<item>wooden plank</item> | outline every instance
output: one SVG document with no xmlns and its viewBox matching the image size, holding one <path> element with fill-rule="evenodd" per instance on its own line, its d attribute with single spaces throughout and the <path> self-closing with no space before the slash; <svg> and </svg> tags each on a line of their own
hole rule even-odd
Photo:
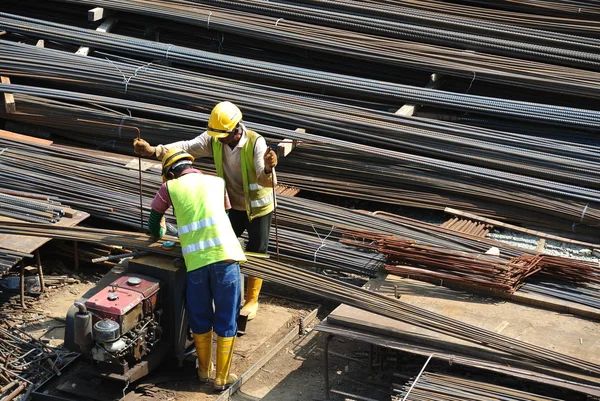
<svg viewBox="0 0 600 401">
<path fill-rule="evenodd" d="M 297 141 L 289 139 L 285 138 L 287 139 L 282 140 L 277 146 L 277 154 L 278 158 L 282 158 L 285 157 L 291 153 L 293 149 L 297 146 Z M 298 128 L 294 131 L 297 132 L 302 133 L 306 133 L 306 130 L 302 128 Z"/>
<path fill-rule="evenodd" d="M 161 172 L 162 168 L 162 164 L 155 161 L 150 160 L 142 159 L 142 171 L 146 171 L 150 169 L 155 169 Z M 139 168 L 139 162 L 138 158 L 134 158 L 124 165 L 125 168 L 132 169 L 137 171 Z"/>
<path fill-rule="evenodd" d="M 588 247 L 596 249 L 600 248 L 600 244 L 590 243 L 571 239 L 550 234 L 540 231 L 533 230 L 502 222 L 459 210 L 447 207 L 443 210 L 447 213 L 494 225 L 494 226 L 506 228 L 514 231 L 521 232 L 536 236 L 542 238 Z"/>
<path fill-rule="evenodd" d="M 118 19 L 114 17 L 113 17 L 106 19 L 96 30 L 96 31 L 101 32 L 108 32 L 115 26 L 118 21 Z M 90 54 L 91 48 L 86 46 L 82 46 L 74 53 L 79 55 L 86 56 Z"/>
<path fill-rule="evenodd" d="M 539 254 L 543 254 L 546 243 L 546 241 L 544 238 L 540 238 L 538 242 L 535 251 Z"/>
<path fill-rule="evenodd" d="M 396 111 L 395 114 L 410 117 L 422 106 L 413 104 L 406 104 Z M 440 87 L 443 76 L 437 74 L 432 74 L 429 83 L 424 88 L 431 89 L 436 89 Z"/>
<path fill-rule="evenodd" d="M 97 21 L 101 20 L 110 16 L 114 14 L 113 10 L 106 9 L 102 7 L 97 7 L 92 9 L 88 10 L 88 21 L 94 22 Z"/>
<path fill-rule="evenodd" d="M 11 114 L 16 113 L 16 106 L 13 94 L 11 93 L 4 93 L 3 95 L 4 97 L 5 109 L 7 113 Z M 1 78 L 0 76 L 1 83 L 4 84 L 10 85 L 11 83 L 10 78 L 8 77 L 2 76 Z"/>
<path fill-rule="evenodd" d="M 29 136 L 16 133 L 9 131 L 4 130 L 0 130 L 0 138 L 8 139 L 8 140 L 28 143 L 45 146 L 52 145 L 53 141 L 43 139 Z"/>
</svg>

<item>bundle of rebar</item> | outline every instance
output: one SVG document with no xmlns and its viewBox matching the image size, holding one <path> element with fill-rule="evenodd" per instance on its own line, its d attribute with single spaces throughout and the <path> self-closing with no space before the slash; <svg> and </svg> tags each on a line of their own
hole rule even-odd
<svg viewBox="0 0 600 401">
<path fill-rule="evenodd" d="M 580 152 L 583 158 L 554 155 L 550 158 L 535 151 L 521 150 L 510 151 L 504 156 L 500 150 L 507 150 L 505 146 L 496 147 L 494 151 L 488 150 L 494 145 L 481 143 L 469 152 L 465 145 L 464 138 L 454 138 L 438 133 L 430 136 L 444 139 L 444 144 L 432 142 L 428 139 L 417 146 L 417 138 L 423 134 L 423 129 L 403 129 L 382 121 L 373 120 L 375 114 L 366 118 L 367 110 L 357 110 L 355 115 L 348 114 L 348 109 L 331 103 L 315 104 L 315 99 L 296 97 L 287 105 L 274 98 L 266 104 L 273 110 L 266 111 L 265 99 L 256 93 L 251 101 L 243 95 L 252 105 L 249 110 L 260 110 L 261 115 L 279 121 L 284 114 L 288 124 L 303 124 L 317 128 L 324 123 L 315 116 L 320 115 L 329 107 L 340 108 L 338 136 L 355 138 L 359 137 L 377 146 L 387 146 L 387 150 L 309 134 L 303 134 L 256 124 L 256 128 L 264 128 L 265 132 L 273 136 L 324 143 L 398 162 L 415 172 L 415 167 L 422 169 L 419 177 L 415 177 L 414 182 L 423 182 L 424 173 L 433 177 L 427 184 L 437 183 L 452 192 L 465 192 L 464 185 L 473 186 L 471 194 L 521 205 L 538 211 L 540 203 L 546 203 L 546 211 L 554 215 L 580 219 L 580 223 L 593 222 L 600 219 L 600 215 L 594 203 L 600 196 L 596 196 L 596 191 L 577 186 L 514 174 L 512 170 L 533 175 L 542 175 L 561 181 L 591 185 L 597 180 L 593 162 Z M 189 79 L 181 86 L 177 96 L 173 96 L 174 78 L 169 80 L 168 88 L 163 74 L 153 74 L 144 78 L 139 70 L 135 81 L 128 81 L 128 91 L 133 92 L 142 89 L 142 94 L 158 100 L 160 90 L 157 86 L 157 82 L 164 81 L 163 95 L 168 96 L 178 103 L 183 101 L 196 102 L 200 100 L 200 91 L 204 92 L 212 86 L 213 90 L 205 94 L 207 104 L 217 91 L 224 90 L 225 82 L 208 82 L 192 92 Z M 451 156 L 458 160 L 500 166 L 509 172 L 500 171 L 401 152 L 402 148 L 417 150 L 445 157 Z M 11 84 L 10 90 L 54 97 L 78 96 L 73 93 L 47 89 L 33 89 Z M 65 80 L 74 79 L 75 69 L 87 63 L 112 64 L 102 60 L 84 59 L 64 71 Z M 498 186 L 491 184 L 499 182 L 510 185 L 502 196 L 482 193 L 482 186 L 499 190 Z M 403 133 L 418 134 L 410 143 L 392 137 Z M 555 205 L 551 211 L 548 202 L 541 199 L 528 203 L 527 198 L 538 198 L 543 192 L 545 200 L 555 198 Z M 104 69 L 100 77 L 97 69 L 94 77 L 105 83 L 110 73 Z M 30 74 L 35 78 L 42 62 L 41 58 L 36 58 L 36 65 Z M 591 201 L 588 205 L 559 198 L 560 196 Z M 385 139 L 380 135 L 383 129 L 390 129 L 390 137 Z M 55 76 L 63 63 L 53 65 Z M 125 69 L 133 74 L 135 69 L 128 70 L 126 65 L 120 65 L 119 69 Z M 296 108 L 293 114 L 289 114 L 289 108 L 294 103 Z M 233 88 L 228 95 L 241 93 Z M 64 56 L 59 52 L 51 52 L 52 56 Z M 551 163 L 560 159 L 564 166 Z M 15 57 L 14 52 L 8 52 L 7 58 Z M 332 118 L 337 114 L 330 110 L 328 115 Z M 81 78 L 89 80 L 92 76 L 86 74 Z M 460 186 L 448 183 L 460 180 Z M 143 109 L 154 109 L 149 105 L 144 105 Z M 465 131 L 455 128 L 454 134 Z M 306 108 L 301 108 L 299 102 L 304 103 Z M 271 92 L 261 92 L 265 97 Z M 9 91 L 3 85 L 0 90 Z M 469 144 L 477 143 L 470 139 Z M 523 192 L 515 193 L 516 188 Z M 513 159 L 519 153 L 518 160 Z M 374 134 L 377 127 L 379 134 Z"/>
<path fill-rule="evenodd" d="M 63 102 L 51 99 L 24 95 L 14 94 L 15 101 L 18 105 L 18 111 L 14 113 L 8 113 L 0 107 L 0 117 L 4 119 L 38 127 L 46 127 L 51 134 L 61 137 L 69 138 L 99 150 L 108 150 L 123 154 L 132 153 L 132 140 L 138 136 L 134 130 L 124 128 L 123 125 L 134 126 L 140 129 L 145 139 L 152 143 L 161 141 L 170 142 L 193 138 L 201 132 L 202 128 L 191 125 L 170 122 L 159 119 L 151 119 L 132 116 L 127 113 L 108 107 Z"/>
<path fill-rule="evenodd" d="M 413 206 L 436 209 L 443 209 L 449 205 L 487 216 L 499 216 L 514 221 L 546 224 L 555 229 L 573 230 L 572 221 L 557 218 L 549 219 L 538 211 L 529 211 L 499 203 L 490 198 L 482 200 L 454 193 L 443 187 L 444 181 L 433 176 L 427 181 L 409 178 L 415 172 L 411 169 L 396 170 L 401 166 L 394 166 L 389 161 L 370 156 L 367 160 L 360 152 L 353 152 L 318 144 L 301 144 L 290 157 L 281 160 L 278 177 L 280 181 L 305 190 L 399 205 Z M 5 118 L 30 124 L 41 124 L 56 128 L 52 134 L 88 144 L 95 148 L 128 153 L 132 152 L 131 142 L 137 132 L 121 127 L 122 123 L 137 126 L 142 130 L 144 138 L 151 143 L 167 143 L 196 136 L 202 130 L 191 125 L 167 123 L 157 119 L 138 118 L 102 107 L 89 107 L 38 97 L 16 94 L 15 98 L 19 105 L 19 113 L 2 114 Z M 558 150 L 570 144 L 548 141 Z M 203 169 L 214 171 L 213 163 L 201 163 Z M 502 199 L 518 198 L 512 193 L 505 193 Z M 440 189 L 432 186 L 435 181 Z"/>
<path fill-rule="evenodd" d="M 94 152 L 94 159 L 89 159 L 89 152 L 68 148 L 53 146 L 47 147 L 0 140 L 0 146 L 6 146 L 7 150 L 0 157 L 0 164 L 7 167 L 0 172 L 3 181 L 0 187 L 17 190 L 25 185 L 31 190 L 37 192 L 44 191 L 49 195 L 56 196 L 97 218 L 133 228 L 139 228 L 139 205 L 137 198 L 139 189 L 135 184 L 135 171 L 125 166 L 130 158 L 117 157 L 103 152 Z M 314 221 L 306 221 L 299 227 L 284 222 L 288 219 L 282 217 L 277 239 L 274 230 L 271 230 L 271 242 L 273 254 L 277 254 L 274 244 L 279 243 L 282 258 L 294 263 L 321 269 L 329 269 L 372 277 L 382 263 L 382 256 L 362 252 L 339 244 L 336 239 L 325 238 L 327 233 L 323 233 L 320 227 L 314 228 Z M 143 173 L 144 183 L 143 187 L 144 215 L 149 216 L 150 203 L 161 183 L 160 169 L 150 169 Z M 284 205 L 290 197 L 283 195 L 277 197 L 279 205 Z M 176 222 L 170 212 L 166 217 L 171 224 Z M 12 167 L 16 162 L 20 168 Z M 119 245 L 127 246 L 127 242 Z"/>
<path fill-rule="evenodd" d="M 394 400 L 403 401 L 429 401 L 433 400 L 456 401 L 474 400 L 481 401 L 560 401 L 561 399 L 541 395 L 486 382 L 443 373 L 423 372 L 421 375 L 414 378 L 398 389 L 394 389 Z"/>
<path fill-rule="evenodd" d="M 356 2 L 346 4 L 346 10 L 340 11 L 330 6 L 333 2 L 326 1 L 296 2 L 273 0 L 263 5 L 250 0 L 176 0 L 176 4 L 196 3 L 219 6 L 223 9 L 239 10 L 255 14 L 289 19 L 327 27 L 332 27 L 352 32 L 362 32 L 374 35 L 456 48 L 460 48 L 490 54 L 506 55 L 524 59 L 539 60 L 549 63 L 596 69 L 589 61 L 600 59 L 592 55 L 598 49 L 600 42 L 589 38 L 560 34 L 538 29 L 517 28 L 507 24 L 500 26 L 475 19 L 465 19 L 447 18 L 444 14 L 432 13 L 426 19 L 422 12 L 415 12 L 407 8 L 392 11 L 388 8 L 388 14 L 373 14 L 373 7 Z"/>
<path fill-rule="evenodd" d="M 241 266 L 243 273 L 287 286 L 319 296 L 430 330 L 448 335 L 500 351 L 516 357 L 524 363 L 533 365 L 540 364 L 552 366 L 593 376 L 600 376 L 600 366 L 580 359 L 565 355 L 489 331 L 424 309 L 338 280 L 269 259 L 248 257 L 249 261 Z M 126 245 L 131 249 L 140 249 L 173 256 L 181 256 L 181 248 L 177 247 L 172 250 L 165 250 L 158 246 L 147 236 L 135 233 L 77 227 L 59 227 L 28 223 L 9 223 L 0 228 L 0 233 L 47 237 L 117 245 Z"/>
<path fill-rule="evenodd" d="M 523 293 L 527 293 L 540 295 L 580 304 L 593 308 L 600 309 L 600 298 L 598 294 L 600 293 L 600 285 L 594 284 L 572 284 L 560 282 L 552 282 L 541 279 L 539 280 L 532 280 L 532 282 L 525 282 L 518 292 Z"/>
<path fill-rule="evenodd" d="M 243 11 L 186 1 L 174 1 L 138 0 L 134 1 L 116 0 L 63 0 L 67 2 L 102 7 L 170 20 L 195 26 L 248 37 L 253 40 L 271 42 L 313 50 L 391 65 L 442 73 L 459 77 L 513 85 L 544 90 L 591 96 L 597 91 L 585 77 L 596 73 L 576 69 L 507 57 L 408 41 L 301 22 L 297 22 L 290 18 L 272 17 Z M 590 61 L 587 65 L 595 65 L 597 61 Z M 570 61 L 569 56 L 559 56 Z"/>
<path fill-rule="evenodd" d="M 459 4 L 442 0 L 363 0 L 364 5 L 369 7 L 373 15 L 392 15 L 407 10 L 431 23 L 436 22 L 429 19 L 434 16 L 439 16 L 439 24 L 443 25 L 454 22 L 458 23 L 468 19 L 478 21 L 487 21 L 494 24 L 518 26 L 527 28 L 593 37 L 600 37 L 600 22 L 593 16 L 600 13 L 600 9 L 590 3 L 585 5 L 586 12 L 582 13 L 570 6 L 564 7 L 564 2 L 547 2 L 546 14 L 538 2 L 537 7 L 529 0 L 526 4 L 522 2 L 523 10 L 508 11 L 500 5 L 516 4 L 515 1 L 501 3 L 496 1 L 486 3 L 501 9 L 476 7 L 477 5 L 486 6 L 483 2 L 467 1 L 475 5 Z M 354 9 L 359 2 L 355 0 L 301 0 L 298 2 L 313 4 L 325 3 L 329 6 L 337 9 L 350 10 Z"/>
<path fill-rule="evenodd" d="M 15 251 L 6 249 L 0 248 L 0 277 L 1 277 L 8 273 L 9 270 L 18 263 L 22 261 L 23 258 L 33 258 L 34 255 Z"/>
<path fill-rule="evenodd" d="M 469 219 L 465 219 L 457 217 L 454 217 L 441 224 L 441 226 L 449 229 L 466 233 L 477 236 L 485 237 L 493 228 L 492 224 L 480 223 Z"/>
<path fill-rule="evenodd" d="M 509 259 L 502 257 L 471 252 L 467 252 L 445 247 L 420 244 L 411 240 L 362 232 L 350 232 L 345 234 L 345 239 L 341 241 L 346 244 L 374 249 L 387 256 L 386 271 L 396 275 L 439 284 L 452 288 L 458 288 L 479 291 L 513 293 L 525 279 L 542 269 L 541 256 L 525 255 Z"/>
<path fill-rule="evenodd" d="M 0 189 L 0 216 L 9 217 L 14 219 L 32 222 L 43 222 L 54 223 L 58 222 L 65 213 L 64 208 L 60 203 L 48 200 L 47 201 L 32 199 L 30 197 L 18 196 L 2 193 L 2 189 Z"/>
<path fill-rule="evenodd" d="M 516 10 L 534 14 L 539 13 L 549 15 L 561 15 L 559 16 L 569 15 L 573 17 L 577 17 L 584 13 L 583 19 L 593 19 L 596 15 L 600 14 L 600 8 L 595 0 L 573 0 L 569 1 L 557 0 L 489 0 L 464 0 L 464 2 L 493 9 L 507 10 Z"/>
<path fill-rule="evenodd" d="M 135 55 L 148 59 L 165 58 L 179 64 L 195 67 L 199 67 L 217 74 L 229 73 L 234 77 L 244 76 L 259 81 L 265 81 L 280 85 L 310 87 L 318 91 L 328 90 L 335 94 L 350 97 L 367 96 L 380 102 L 400 103 L 404 101 L 437 106 L 446 109 L 453 109 L 500 116 L 519 120 L 596 130 L 600 119 L 600 113 L 592 110 L 580 110 L 563 107 L 559 109 L 554 106 L 449 92 L 439 91 L 377 80 L 349 76 L 311 69 L 279 64 L 209 52 L 169 44 L 105 33 L 4 13 L 0 13 L 0 28 L 12 31 L 75 44 L 83 43 L 101 49 L 128 56 Z"/>
<path fill-rule="evenodd" d="M 575 283 L 591 283 L 600 284 L 600 265 L 596 262 L 580 260 L 548 255 L 543 255 L 542 268 L 540 275 L 540 279 L 562 282 Z"/>
</svg>

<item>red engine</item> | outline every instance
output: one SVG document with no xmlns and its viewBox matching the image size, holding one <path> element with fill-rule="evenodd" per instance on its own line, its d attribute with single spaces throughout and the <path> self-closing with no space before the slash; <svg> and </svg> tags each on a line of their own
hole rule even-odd
<svg viewBox="0 0 600 401">
<path fill-rule="evenodd" d="M 159 298 L 161 284 L 159 280 L 139 274 L 127 274 L 120 277 L 109 285 L 98 292 L 85 302 L 85 308 L 91 314 L 92 338 L 94 344 L 91 349 L 93 359 L 104 365 L 108 365 L 112 371 L 123 373 L 140 360 L 161 337 Z"/>
</svg>

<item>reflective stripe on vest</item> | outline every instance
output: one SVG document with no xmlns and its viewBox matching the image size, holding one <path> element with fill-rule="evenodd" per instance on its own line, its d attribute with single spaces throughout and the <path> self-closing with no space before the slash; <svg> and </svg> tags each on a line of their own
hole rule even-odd
<svg viewBox="0 0 600 401">
<path fill-rule="evenodd" d="M 212 217 L 201 220 L 193 222 L 186 225 L 178 228 L 178 235 L 182 235 L 196 230 L 217 224 L 217 219 L 213 217 Z"/>
<path fill-rule="evenodd" d="M 167 187 L 176 215 L 180 240 L 183 254 L 187 269 L 189 271 L 214 263 L 226 260 L 234 260 L 242 262 L 246 259 L 224 209 L 224 181 L 219 178 L 194 173 L 190 173 L 167 182 Z"/>
<path fill-rule="evenodd" d="M 250 204 L 252 208 L 258 208 L 269 204 L 272 202 L 273 198 L 271 193 L 270 192 L 267 196 L 261 199 L 251 201 Z"/>
<path fill-rule="evenodd" d="M 230 244 L 225 243 L 221 238 L 213 238 L 209 239 L 190 244 L 182 247 L 182 253 L 184 257 L 191 252 L 204 251 L 210 248 L 219 246 L 220 245 L 235 245 L 236 242 L 239 246 L 239 242 L 237 239 Z"/>
<path fill-rule="evenodd" d="M 274 210 L 274 206 L 272 192 L 272 188 L 260 186 L 257 182 L 257 175 L 254 163 L 254 152 L 257 139 L 262 137 L 255 132 L 250 130 L 246 130 L 248 139 L 242 148 L 240 154 L 243 182 L 245 197 L 245 205 L 247 214 L 249 220 L 266 215 Z M 223 144 L 217 139 L 213 137 L 212 144 L 213 156 L 218 176 L 224 178 L 223 161 Z"/>
</svg>

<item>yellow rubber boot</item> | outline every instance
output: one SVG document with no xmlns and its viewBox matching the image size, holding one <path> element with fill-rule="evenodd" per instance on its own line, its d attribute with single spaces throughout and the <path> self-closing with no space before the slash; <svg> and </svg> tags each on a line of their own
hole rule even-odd
<svg viewBox="0 0 600 401">
<path fill-rule="evenodd" d="M 206 333 L 193 335 L 194 339 L 195 347 L 198 359 L 198 372 L 199 378 L 202 383 L 205 383 L 209 381 L 214 366 L 211 360 L 212 358 L 212 336 L 213 332 L 212 330 Z"/>
<path fill-rule="evenodd" d="M 217 336 L 216 375 L 214 385 L 215 390 L 221 391 L 227 388 L 237 380 L 237 376 L 229 373 L 233 357 L 233 350 L 235 341 L 235 337 L 223 337 Z"/>
<path fill-rule="evenodd" d="M 258 305 L 258 299 L 260 291 L 262 286 L 263 280 L 259 278 L 249 276 L 248 279 L 247 287 L 246 301 L 240 313 L 242 315 L 247 315 L 249 321 L 255 318 L 257 313 Z"/>
</svg>

